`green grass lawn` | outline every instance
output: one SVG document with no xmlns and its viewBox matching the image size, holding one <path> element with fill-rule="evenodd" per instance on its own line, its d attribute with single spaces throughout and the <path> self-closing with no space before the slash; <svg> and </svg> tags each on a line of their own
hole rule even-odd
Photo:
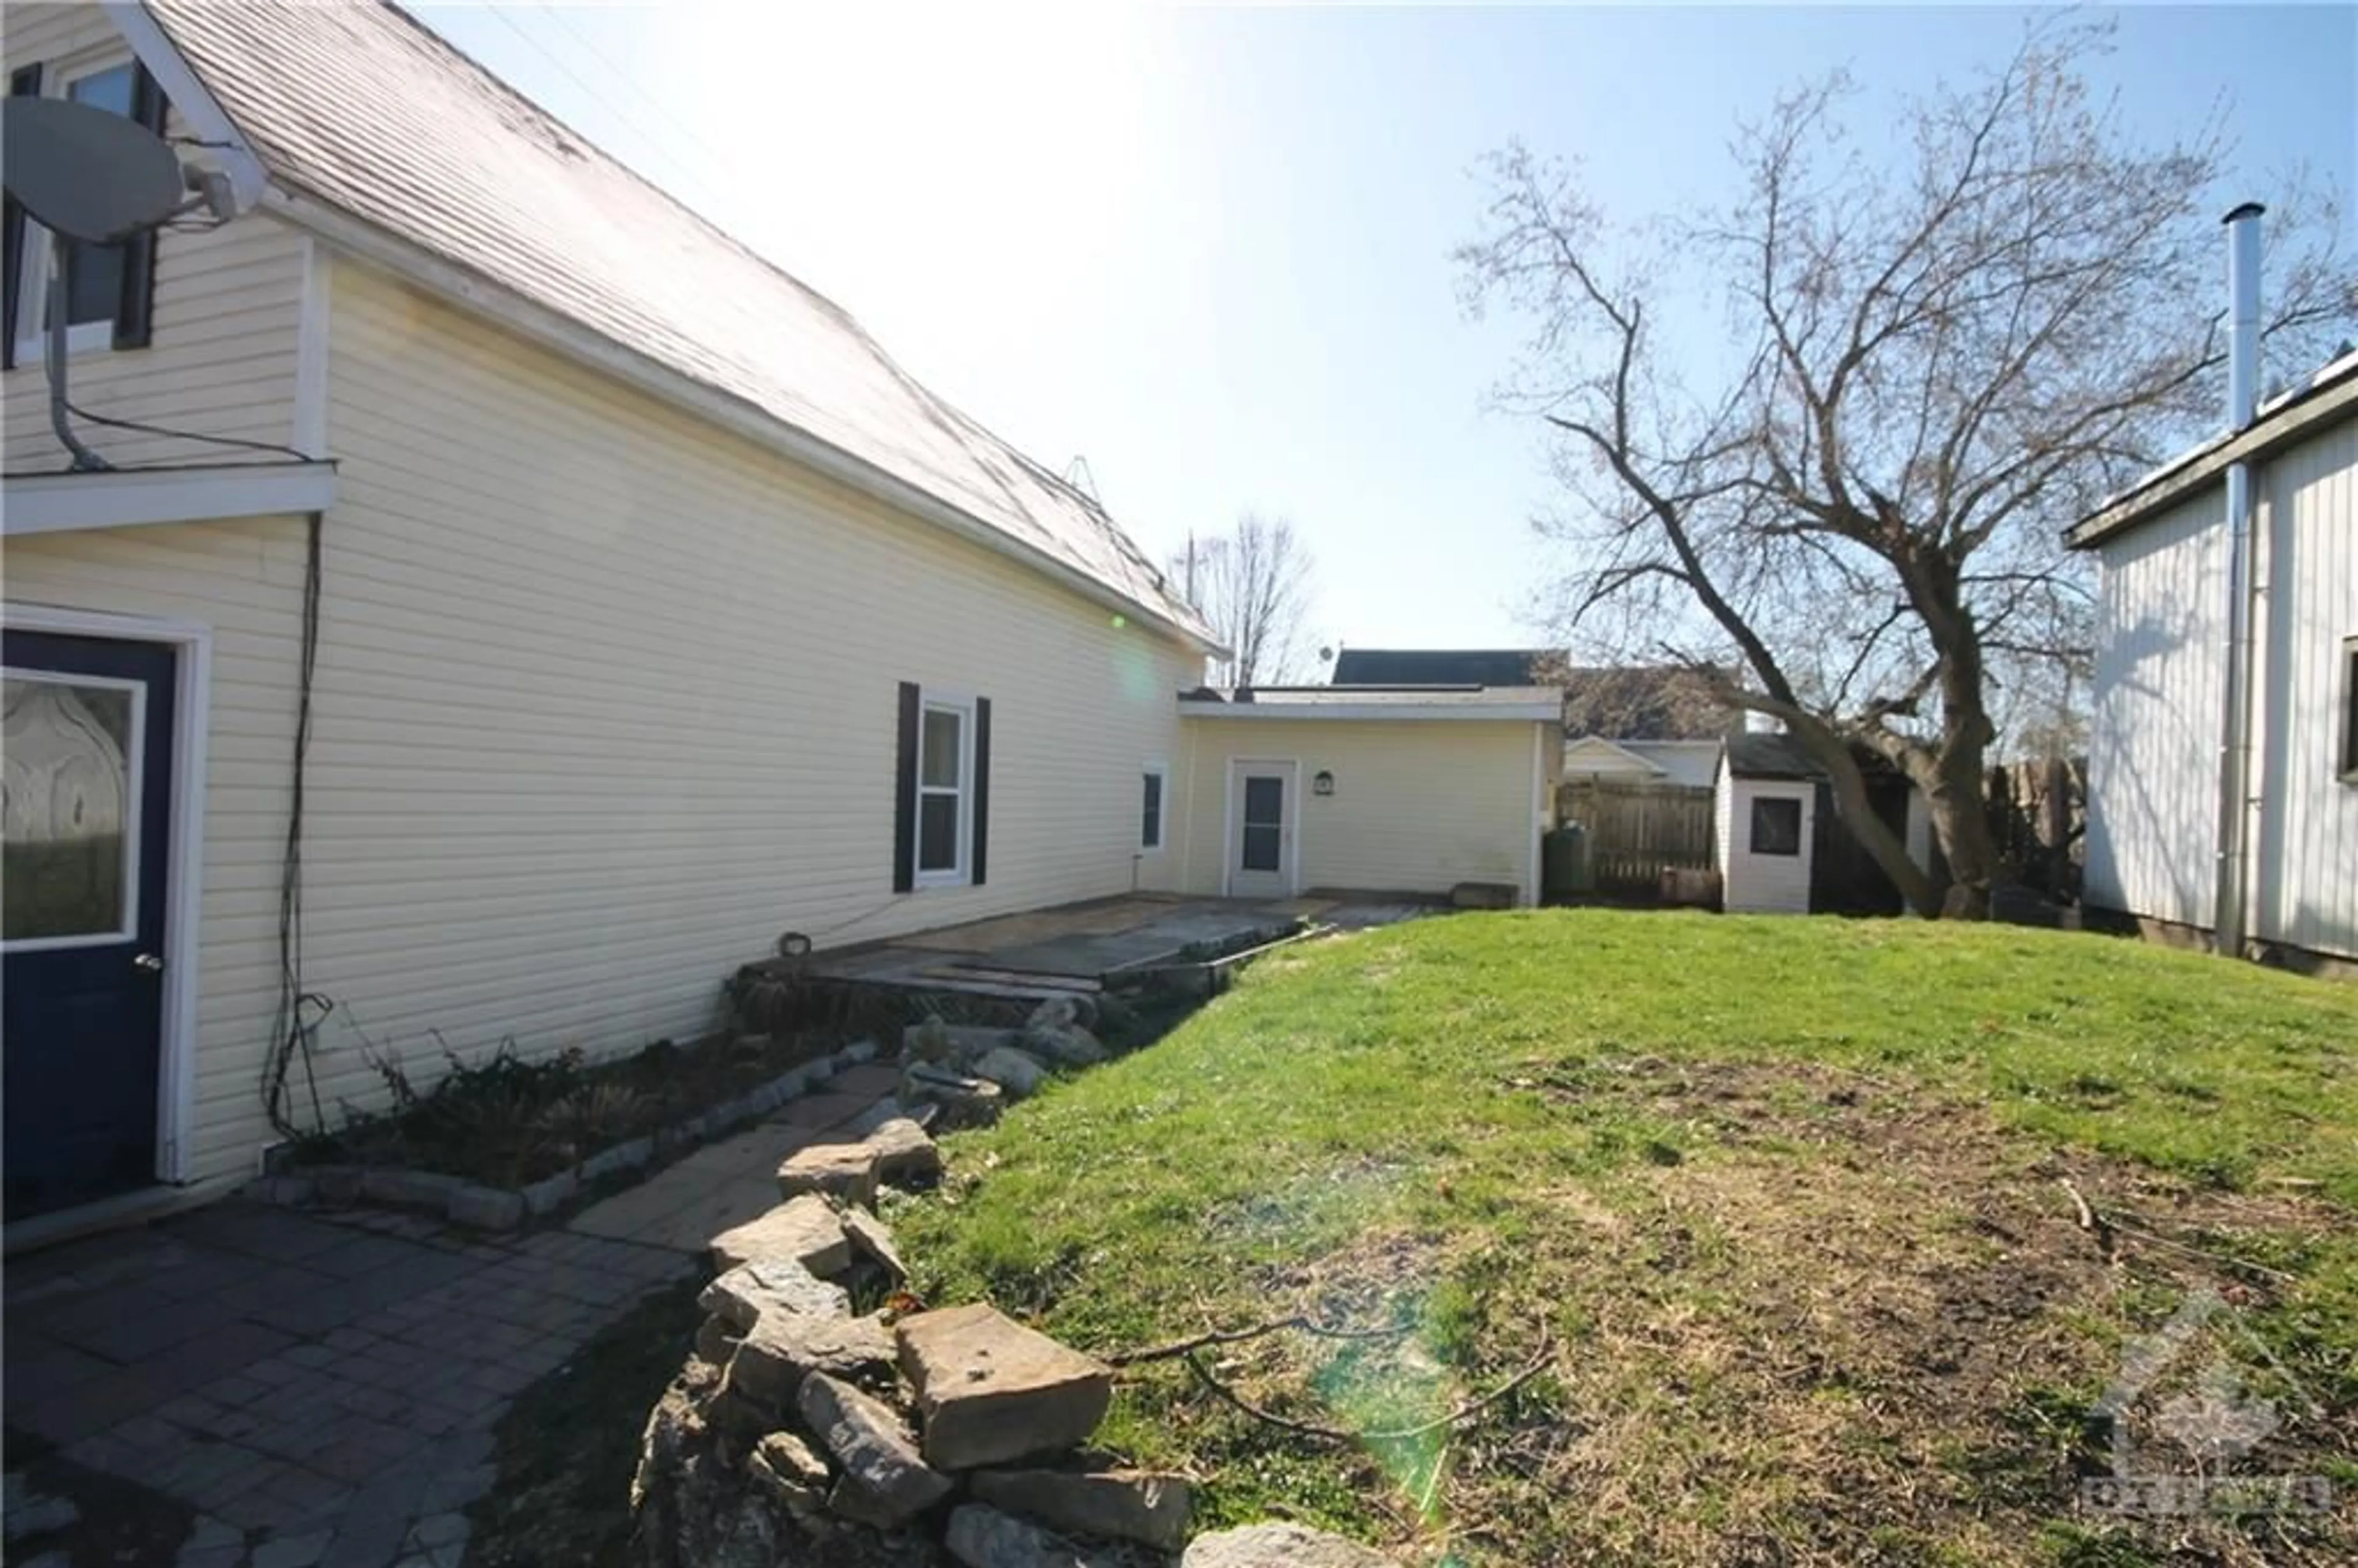
<svg viewBox="0 0 2358 1568">
<path fill-rule="evenodd" d="M 1276 1333 L 1207 1353 L 1208 1387 L 1177 1359 L 1127 1371 L 1108 1439 L 1140 1460 L 1196 1470 L 1214 1519 L 1281 1513 L 1344 1529 L 1433 1561 L 1726 1563 L 2347 1562 L 2358 1548 L 2358 990 L 2105 938 L 1997 927 L 1592 912 L 1441 918 L 1288 949 L 1151 1048 L 1052 1088 L 988 1131 L 951 1138 L 952 1182 L 892 1214 L 935 1303 L 986 1297 L 1101 1354 L 1303 1312 L 1329 1323 L 1408 1329 L 1372 1340 Z M 2141 1468 L 2189 1470 L 2160 1411 L 2203 1377 L 2232 1375 L 2278 1422 L 2238 1471 L 2323 1475 L 2343 1490 L 2335 1516 L 2125 1524 L 2075 1507 L 2079 1480 L 2106 1464 L 2085 1414 L 2119 1368 L 2123 1347 L 2206 1289 L 2230 1301 L 2132 1411 Z M 1329 1442 L 1244 1413 L 1217 1390 L 1284 1419 L 1384 1436 Z M 1448 1418 L 1539 1357 L 1542 1371 L 1458 1422 Z M 2078 1221 L 2075 1191 L 2104 1219 L 2101 1237 Z"/>
</svg>

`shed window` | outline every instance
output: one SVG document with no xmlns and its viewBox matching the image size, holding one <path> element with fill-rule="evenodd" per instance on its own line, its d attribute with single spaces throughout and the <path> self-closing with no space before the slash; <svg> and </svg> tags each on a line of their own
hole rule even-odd
<svg viewBox="0 0 2358 1568">
<path fill-rule="evenodd" d="M 1165 775 L 1160 767 L 1149 767 L 1142 772 L 1141 816 L 1140 843 L 1141 849 L 1152 851 L 1163 849 L 1164 838 Z"/>
<path fill-rule="evenodd" d="M 1750 806 L 1749 852 L 1759 855 L 1798 856 L 1801 849 L 1802 804 L 1799 799 L 1788 797 L 1755 796 Z"/>
<path fill-rule="evenodd" d="M 2342 725 L 2338 760 L 2338 776 L 2343 784 L 2358 784 L 2358 634 L 2344 639 L 2342 646 L 2340 717 Z"/>
</svg>

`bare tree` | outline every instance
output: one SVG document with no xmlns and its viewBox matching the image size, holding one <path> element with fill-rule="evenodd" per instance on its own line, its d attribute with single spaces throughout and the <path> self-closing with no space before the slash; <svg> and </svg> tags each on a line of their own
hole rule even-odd
<svg viewBox="0 0 2358 1568">
<path fill-rule="evenodd" d="M 1562 633 L 1589 652 L 1677 662 L 1713 680 L 1724 700 L 1780 719 L 1826 769 L 1845 818 L 1918 912 L 1984 915 L 1997 863 L 1980 795 L 1997 691 L 2009 672 L 2087 654 L 2088 583 L 2060 548 L 2059 529 L 2191 437 L 2218 426 L 2223 246 L 2215 222 L 2223 149 L 2215 127 L 2167 148 L 2138 146 L 2081 74 L 2105 32 L 2069 17 L 2035 22 L 2005 66 L 1907 106 L 1875 160 L 1847 144 L 1838 114 L 1852 92 L 1840 76 L 1789 94 L 1734 141 L 1743 194 L 1730 211 L 1612 234 L 1569 170 L 1515 146 L 1496 157 L 1486 232 L 1462 253 L 1469 308 L 1497 298 L 1532 319 L 1536 330 L 1502 396 L 1547 423 L 1569 506 L 1542 527 L 1576 552 L 1558 608 Z M 2297 254 L 2278 202 L 2272 284 L 2276 363 L 2308 368 L 2358 294 L 2332 247 L 2330 212 Z M 1939 888 L 1868 807 L 1860 753 L 1896 767 L 1923 790 L 1954 881 Z M 1667 326 L 1682 279 L 1728 313 L 1725 345 Z"/>
<path fill-rule="evenodd" d="M 1315 565 L 1288 520 L 1246 512 L 1227 535 L 1192 541 L 1191 557 L 1174 562 L 1171 576 L 1183 582 L 1231 654 L 1221 668 L 1228 685 L 1276 684 L 1301 678 L 1307 662 L 1306 628 Z"/>
</svg>

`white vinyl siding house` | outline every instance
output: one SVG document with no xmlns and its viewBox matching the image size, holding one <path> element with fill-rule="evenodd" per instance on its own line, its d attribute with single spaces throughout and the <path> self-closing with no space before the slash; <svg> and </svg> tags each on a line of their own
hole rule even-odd
<svg viewBox="0 0 2358 1568">
<path fill-rule="evenodd" d="M 327 531 L 330 604 L 320 649 L 306 941 L 308 986 L 352 1000 L 352 1022 L 380 1041 L 421 1043 L 430 1029 L 468 1048 L 622 1047 L 709 1028 L 722 972 L 795 928 L 829 946 L 1130 889 L 1137 826 L 1134 757 L 1176 751 L 1175 692 L 1196 677 L 1201 657 L 1010 563 L 493 330 L 363 266 L 340 263 L 334 276 L 330 431 L 343 487 Z M 951 867 L 919 866 L 916 892 L 892 893 L 895 690 L 906 679 L 926 693 L 927 732 L 953 735 L 941 794 L 956 822 Z M 973 703 L 992 706 L 988 878 L 970 886 Z M 364 1087 L 356 1036 L 330 1027 L 321 1061 L 346 1093 Z"/>
<path fill-rule="evenodd" d="M 2246 942 L 2295 958 L 2358 959 L 2358 784 L 2347 769 L 2353 638 L 2358 638 L 2358 356 L 2346 357 L 2268 408 L 2241 436 L 2190 455 L 2072 532 L 2073 544 L 2095 551 L 2102 569 L 2089 776 L 2086 903 L 2172 935 L 2208 940 L 2214 925 L 2219 887 L 2219 771 L 2225 697 L 2228 548 L 2220 460 L 2232 443 L 2255 463 L 2254 577 L 2257 587 L 2244 896 Z"/>
<path fill-rule="evenodd" d="M 1592 735 L 1566 741 L 1562 769 L 1567 780 L 1592 778 L 1601 782 L 1641 784 L 1709 790 L 1714 786 L 1722 742 L 1715 740 L 1645 741 L 1613 740 Z"/>
<path fill-rule="evenodd" d="M 140 53 L 167 80 L 171 39 L 201 44 L 196 75 L 254 117 L 291 114 L 277 70 L 316 56 L 352 74 L 279 124 L 315 133 L 371 92 L 402 102 L 411 75 L 438 92 L 436 124 L 519 184 L 509 219 L 572 171 L 641 210 L 668 260 L 696 246 L 782 339 L 689 342 L 711 289 L 655 299 L 673 314 L 629 350 L 604 334 L 645 325 L 630 297 L 585 328 L 283 189 L 210 233 L 161 236 L 149 346 L 74 357 L 75 399 L 99 411 L 289 449 L 262 457 L 87 424 L 81 433 L 119 471 L 63 474 L 38 363 L 7 372 L 5 617 L 9 630 L 176 648 L 190 743 L 175 749 L 190 815 L 163 965 L 167 993 L 154 1176 L 204 1186 L 243 1179 L 275 1138 L 265 1099 L 285 983 L 313 996 L 309 1065 L 326 1117 L 383 1099 L 376 1053 L 433 1077 L 443 1054 L 615 1052 L 714 1028 L 724 979 L 794 929 L 827 947 L 1176 881 L 1174 854 L 1141 852 L 1141 767 L 1183 755 L 1177 693 L 1200 680 L 1208 636 L 1103 513 L 894 371 L 847 317 L 720 240 L 610 164 L 549 147 L 550 129 L 397 11 L 373 5 L 255 9 L 159 4 Z M 130 57 L 108 9 L 11 8 L 7 59 Z M 300 820 L 291 813 L 314 515 L 319 610 Z M 762 379 L 817 365 L 852 384 L 838 405 L 820 384 L 804 427 L 748 401 L 806 392 Z M 300 845 L 300 972 L 279 936 L 290 839 Z M 190 499 L 277 492 L 297 481 L 305 506 L 197 514 Z M 909 803 L 900 803 L 903 687 L 923 694 Z M 653 364 L 657 350 L 733 378 L 723 395 Z M 349 133 L 362 162 L 386 143 L 368 112 Z M 910 460 L 899 474 L 832 443 L 861 441 Z"/>
</svg>

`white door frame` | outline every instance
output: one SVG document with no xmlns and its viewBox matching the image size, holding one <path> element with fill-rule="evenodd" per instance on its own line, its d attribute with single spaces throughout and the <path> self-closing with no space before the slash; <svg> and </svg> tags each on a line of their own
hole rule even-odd
<svg viewBox="0 0 2358 1568">
<path fill-rule="evenodd" d="M 176 702 L 172 741 L 170 845 L 167 874 L 157 1133 L 157 1177 L 161 1182 L 179 1184 L 189 1180 L 189 1138 L 193 1114 L 195 1036 L 199 987 L 198 931 L 200 901 L 211 630 L 197 623 L 10 601 L 0 606 L 0 623 L 12 630 L 161 644 L 175 649 Z"/>
<path fill-rule="evenodd" d="M 1233 882 L 1238 868 L 1238 820 L 1241 793 L 1238 782 L 1247 770 L 1265 773 L 1282 773 L 1286 778 L 1282 827 L 1288 846 L 1282 875 L 1286 886 L 1282 897 L 1293 897 L 1301 892 L 1299 872 L 1301 846 L 1300 819 L 1300 766 L 1298 759 L 1232 757 L 1228 760 L 1221 849 L 1222 897 L 1234 897 Z"/>
</svg>

